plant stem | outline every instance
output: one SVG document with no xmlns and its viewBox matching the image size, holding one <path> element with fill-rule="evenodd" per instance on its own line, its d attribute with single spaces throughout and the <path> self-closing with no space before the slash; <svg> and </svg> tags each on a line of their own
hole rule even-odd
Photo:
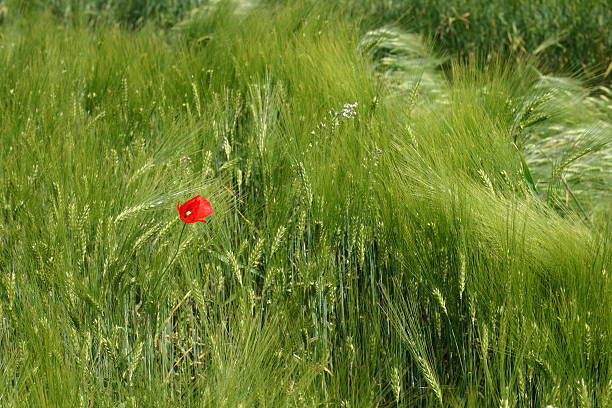
<svg viewBox="0 0 612 408">
<path fill-rule="evenodd" d="M 179 251 L 182 238 L 185 228 L 187 224 L 185 223 L 184 223 L 180 233 L 176 250 L 169 262 L 160 274 L 154 287 L 153 288 L 153 293 L 157 289 L 157 285 L 161 282 L 165 274 L 174 261 Z"/>
</svg>

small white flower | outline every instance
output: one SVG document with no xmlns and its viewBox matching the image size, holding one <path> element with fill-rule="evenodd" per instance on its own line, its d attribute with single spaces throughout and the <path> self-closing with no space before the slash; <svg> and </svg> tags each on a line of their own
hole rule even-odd
<svg viewBox="0 0 612 408">
<path fill-rule="evenodd" d="M 356 102 L 352 104 L 348 103 L 344 104 L 343 107 L 342 111 L 340 113 L 344 118 L 350 119 L 357 115 L 357 111 L 356 110 L 358 106 L 358 102 Z"/>
</svg>

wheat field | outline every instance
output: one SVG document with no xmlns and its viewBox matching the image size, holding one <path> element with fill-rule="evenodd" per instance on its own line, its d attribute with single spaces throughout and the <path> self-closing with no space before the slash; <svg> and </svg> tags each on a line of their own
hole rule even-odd
<svg viewBox="0 0 612 408">
<path fill-rule="evenodd" d="M 429 36 L 366 15 L 365 3 L 332 5 L 310 1 L 215 2 L 135 1 L 114 4 L 90 0 L 30 2 L 0 1 L 0 407 L 27 407 L 607 407 L 612 406 L 611 344 L 612 196 L 612 93 L 606 82 L 549 71 L 534 55 L 459 56 L 441 52 Z M 183 224 L 175 206 L 197 195 L 207 198 L 215 209 L 207 223 Z"/>
</svg>

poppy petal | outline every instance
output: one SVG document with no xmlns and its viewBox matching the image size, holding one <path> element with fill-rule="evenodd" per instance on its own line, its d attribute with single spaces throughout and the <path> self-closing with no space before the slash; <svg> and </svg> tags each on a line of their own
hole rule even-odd
<svg viewBox="0 0 612 408">
<path fill-rule="evenodd" d="M 182 221 L 186 223 L 192 223 L 200 221 L 205 223 L 209 222 L 202 219 L 211 215 L 213 211 L 212 206 L 209 201 L 200 195 L 198 195 L 182 204 L 179 202 L 177 205 L 177 210 Z"/>
</svg>

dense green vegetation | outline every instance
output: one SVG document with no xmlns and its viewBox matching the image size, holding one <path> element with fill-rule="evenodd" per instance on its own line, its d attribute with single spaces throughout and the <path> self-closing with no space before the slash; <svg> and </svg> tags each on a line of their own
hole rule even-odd
<svg viewBox="0 0 612 408">
<path fill-rule="evenodd" d="M 359 24 L 363 31 L 392 23 L 410 32 L 418 33 L 434 39 L 440 51 L 461 57 L 494 55 L 501 52 L 518 57 L 532 56 L 540 60 L 540 65 L 556 72 L 584 72 L 608 82 L 612 63 L 610 52 L 612 48 L 612 9 L 606 0 L 384 0 L 335 0 L 335 5 L 345 13 L 353 16 L 353 21 Z M 195 9 L 206 10 L 219 0 L 4 0 L 8 8 L 17 14 L 34 10 L 48 10 L 58 17 L 73 21 L 85 19 L 89 24 L 105 23 L 118 24 L 131 28 L 137 28 L 149 22 L 168 28 L 179 22 Z M 248 8 L 258 2 L 272 5 L 285 4 L 294 4 L 296 0 L 236 0 L 237 8 Z M 305 0 L 313 6 L 324 3 L 320 0 Z"/>
<path fill-rule="evenodd" d="M 0 405 L 10 407 L 82 406 L 101 407 L 201 406 L 210 407 L 411 407 L 415 406 L 602 407 L 612 406 L 611 343 L 612 132 L 609 88 L 587 89 L 576 79 L 552 75 L 531 59 L 441 57 L 418 35 L 390 22 L 373 1 L 369 10 L 301 1 L 242 4 L 165 1 L 98 2 L 57 0 L 46 2 L 3 2 L 0 17 Z M 215 210 L 210 223 L 182 225 L 174 205 L 198 194 L 210 199 Z M 574 62 L 599 62 L 601 42 L 587 49 L 576 42 Z"/>
<path fill-rule="evenodd" d="M 612 65 L 610 54 L 612 47 L 612 33 L 609 28 L 612 21 L 612 9 L 606 0 L 447 0 L 396 0 L 386 1 L 368 0 L 356 2 L 345 0 L 348 7 L 355 7 L 355 13 L 367 16 L 366 20 L 392 22 L 407 30 L 427 35 L 436 39 L 441 49 L 458 56 L 485 55 L 502 52 L 519 57 L 528 55 L 536 57 L 542 66 L 555 71 L 573 71 L 584 70 L 591 73 L 602 73 Z"/>
</svg>

